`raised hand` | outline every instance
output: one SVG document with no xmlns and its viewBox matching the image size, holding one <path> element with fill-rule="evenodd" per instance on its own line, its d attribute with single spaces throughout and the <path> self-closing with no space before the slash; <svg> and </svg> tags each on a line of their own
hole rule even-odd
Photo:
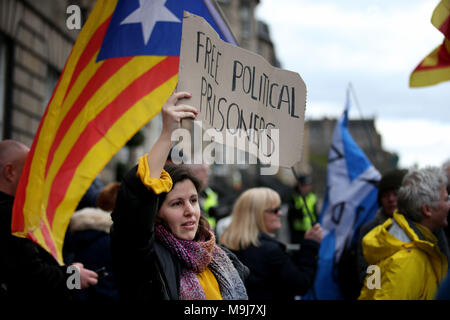
<svg viewBox="0 0 450 320">
<path fill-rule="evenodd" d="M 191 98 L 191 94 L 187 92 L 177 92 L 172 94 L 162 108 L 162 116 L 163 126 L 161 134 L 149 153 L 147 158 L 150 172 L 150 178 L 159 178 L 171 148 L 172 143 L 171 136 L 174 130 L 180 127 L 181 120 L 185 118 L 190 118 L 195 119 L 198 114 L 198 110 L 191 106 L 185 104 L 175 105 L 179 100 L 185 98 Z"/>
<path fill-rule="evenodd" d="M 190 98 L 193 96 L 187 92 L 178 92 L 172 94 L 162 108 L 162 115 L 163 125 L 162 134 L 172 134 L 173 130 L 180 128 L 181 120 L 185 118 L 190 118 L 195 119 L 198 113 L 197 109 L 189 105 L 184 104 L 176 105 L 179 100 L 185 98 Z"/>
<path fill-rule="evenodd" d="M 316 223 L 312 228 L 305 232 L 304 239 L 307 239 L 315 241 L 319 243 L 321 243 L 323 236 L 323 230 L 320 224 L 318 223 Z"/>
</svg>

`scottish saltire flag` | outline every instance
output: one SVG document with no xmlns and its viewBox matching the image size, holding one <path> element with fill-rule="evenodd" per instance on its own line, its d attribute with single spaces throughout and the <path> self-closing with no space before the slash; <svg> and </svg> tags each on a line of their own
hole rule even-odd
<svg viewBox="0 0 450 320">
<path fill-rule="evenodd" d="M 16 196 L 13 213 L 12 230 L 14 235 L 31 239 L 47 250 L 59 263 L 63 264 L 62 251 L 64 236 L 71 216 L 80 200 L 96 176 L 120 148 L 144 125 L 157 114 L 176 86 L 179 60 L 183 10 L 202 16 L 212 25 L 224 40 L 235 44 L 234 38 L 218 11 L 208 0 L 99 0 L 78 37 L 43 116 L 26 162 Z"/>
<path fill-rule="evenodd" d="M 450 80 L 450 0 L 441 0 L 433 12 L 431 22 L 437 29 L 443 33 L 444 37 L 443 43 L 433 50 L 429 55 L 424 58 L 410 75 L 410 87 L 417 87 L 433 85 L 441 82 Z"/>
<path fill-rule="evenodd" d="M 348 130 L 348 115 L 350 104 L 349 94 L 347 94 L 347 103 L 341 119 L 337 121 L 334 131 L 329 156 L 327 170 L 327 184 L 324 202 L 319 219 L 324 231 L 319 253 L 318 269 L 313 287 L 304 298 L 325 300 L 344 299 L 337 281 L 337 265 L 346 246 L 351 244 L 356 230 L 374 217 L 377 209 L 377 197 L 378 193 L 377 184 L 381 177 L 379 173 L 369 161 L 363 152 L 354 141 Z"/>
</svg>

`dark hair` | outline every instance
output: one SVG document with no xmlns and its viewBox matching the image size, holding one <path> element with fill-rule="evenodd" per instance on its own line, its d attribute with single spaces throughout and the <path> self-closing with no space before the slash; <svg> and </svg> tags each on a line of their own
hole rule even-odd
<svg viewBox="0 0 450 320">
<path fill-rule="evenodd" d="M 201 184 L 200 182 L 190 169 L 185 165 L 177 165 L 173 163 L 169 163 L 164 166 L 164 170 L 166 170 L 169 174 L 170 175 L 174 185 L 179 182 L 181 182 L 187 179 L 191 181 L 194 185 L 198 193 L 201 189 Z"/>
<path fill-rule="evenodd" d="M 201 183 L 189 168 L 185 165 L 177 165 L 173 163 L 167 163 L 164 167 L 171 177 L 174 187 L 176 183 L 186 180 L 190 180 L 194 185 L 198 194 L 201 190 Z M 196 234 L 194 240 L 205 240 L 209 238 L 211 228 L 207 219 L 201 214 L 198 229 Z M 162 193 L 159 198 L 159 203 L 158 212 L 160 208 L 166 197 L 167 193 Z M 159 223 L 164 223 L 159 219 L 155 220 Z"/>
<path fill-rule="evenodd" d="M 98 207 L 103 210 L 108 211 L 112 211 L 114 208 L 120 186 L 120 182 L 113 182 L 105 186 L 99 194 L 97 200 L 97 207 Z"/>
<path fill-rule="evenodd" d="M 313 184 L 312 183 L 312 177 L 309 175 L 300 175 L 299 177 L 298 175 L 297 182 L 298 186 L 309 185 Z"/>
<path fill-rule="evenodd" d="M 405 169 L 392 169 L 383 175 L 379 183 L 378 188 L 378 203 L 381 207 L 381 198 L 383 194 L 385 192 L 393 190 L 398 191 L 402 184 L 403 179 L 407 172 L 407 170 Z"/>
</svg>

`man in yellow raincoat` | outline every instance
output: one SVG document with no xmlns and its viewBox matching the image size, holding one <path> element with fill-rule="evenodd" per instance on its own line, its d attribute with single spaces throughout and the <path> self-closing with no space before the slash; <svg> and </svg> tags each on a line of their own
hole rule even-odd
<svg viewBox="0 0 450 320">
<path fill-rule="evenodd" d="M 359 300 L 383 299 L 406 300 L 433 299 L 439 284 L 447 273 L 449 252 L 447 241 L 442 231 L 443 227 L 447 226 L 447 217 L 450 207 L 449 198 L 446 188 L 447 178 L 441 168 L 429 167 L 427 168 L 410 170 L 405 177 L 401 187 L 398 192 L 398 210 L 394 214 L 393 218 L 388 219 L 385 223 L 374 228 L 363 239 L 363 252 L 371 271 L 367 276 Z"/>
</svg>

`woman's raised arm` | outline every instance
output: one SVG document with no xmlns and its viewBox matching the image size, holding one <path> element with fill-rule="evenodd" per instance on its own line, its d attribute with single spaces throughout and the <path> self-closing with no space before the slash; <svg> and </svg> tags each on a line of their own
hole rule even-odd
<svg viewBox="0 0 450 320">
<path fill-rule="evenodd" d="M 151 178 L 159 178 L 162 170 L 165 164 L 171 148 L 172 143 L 171 138 L 172 132 L 176 129 L 180 128 L 181 120 L 185 118 L 190 118 L 195 119 L 198 113 L 197 109 L 191 106 L 184 104 L 176 105 L 178 100 L 191 97 L 192 95 L 186 92 L 178 92 L 172 94 L 162 108 L 162 114 L 163 128 L 160 136 L 151 149 L 147 157 Z"/>
</svg>

